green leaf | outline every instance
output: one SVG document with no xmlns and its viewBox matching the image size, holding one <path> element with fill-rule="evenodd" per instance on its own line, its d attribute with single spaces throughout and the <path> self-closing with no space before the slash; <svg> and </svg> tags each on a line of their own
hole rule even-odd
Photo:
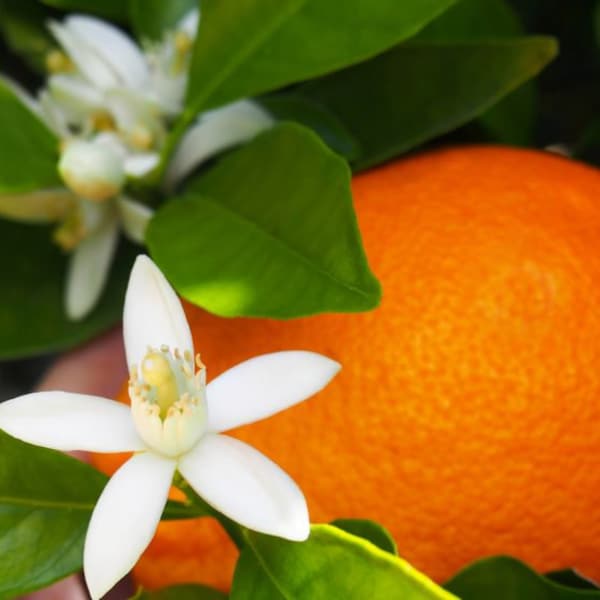
<svg viewBox="0 0 600 600">
<path fill-rule="evenodd" d="M 568 587 L 577 589 L 600 590 L 600 587 L 590 580 L 584 577 L 579 573 L 572 569 L 565 569 L 563 570 L 554 571 L 544 574 L 545 577 L 555 582 Z"/>
<path fill-rule="evenodd" d="M 453 596 L 436 585 L 401 559 L 381 550 L 369 542 L 329 525 L 316 525 L 311 527 L 311 537 L 305 542 L 292 542 L 251 532 L 247 536 L 248 546 L 241 554 L 252 551 L 256 558 L 254 571 L 249 570 L 250 564 L 246 562 L 246 569 L 236 568 L 230 598 L 234 600 L 275 600 L 279 599 L 312 600 L 319 598 L 332 598 L 382 600 L 397 598 L 408 600 L 456 600 Z"/>
<path fill-rule="evenodd" d="M 169 587 L 154 591 L 142 591 L 136 595 L 132 600 L 227 600 L 227 595 L 217 590 L 202 585 L 190 584 L 183 584 Z"/>
<path fill-rule="evenodd" d="M 330 148 L 347 159 L 352 160 L 358 156 L 360 150 L 357 142 L 338 119 L 329 111 L 312 100 L 290 93 L 259 98 L 258 103 L 274 117 L 279 120 L 293 121 L 311 129 L 316 132 Z"/>
<path fill-rule="evenodd" d="M 17 2 L 9 0 L 0 0 L 0 7 L 0 29 L 8 46 L 16 53 L 20 55 L 32 68 L 40 72 L 45 72 L 45 61 L 47 53 L 56 46 L 46 27 L 45 22 L 48 17 L 47 13 L 39 3 L 34 0 L 21 0 Z"/>
<path fill-rule="evenodd" d="M 0 130 L 2 134 L 2 142 L 0 146 L 0 193 L 19 193 L 60 184 L 57 168 L 58 150 L 58 141 L 41 120 L 24 105 L 6 83 L 0 79 Z"/>
<path fill-rule="evenodd" d="M 203 0 L 201 26 L 194 50 L 189 82 L 187 103 L 193 113 L 211 106 L 217 106 L 242 97 L 253 96 L 295 82 L 308 79 L 366 59 L 413 35 L 428 22 L 443 12 L 455 0 L 379 0 L 375 3 L 368 3 L 363 0 L 348 0 L 341 4 L 336 0 Z"/>
<path fill-rule="evenodd" d="M 539 72 L 556 54 L 556 42 L 550 37 L 528 37 L 519 39 L 473 42 L 450 42 L 446 43 L 412 42 L 402 45 L 370 61 L 302 86 L 298 93 L 313 99 L 335 114 L 361 145 L 362 154 L 353 164 L 354 169 L 362 169 L 404 152 L 426 141 L 449 131 L 467 122 L 483 112 L 508 93 Z"/>
<path fill-rule="evenodd" d="M 2 275 L 2 293 L 0 297 L 0 359 L 13 358 L 33 355 L 75 346 L 117 323 L 121 317 L 125 289 L 133 259 L 139 250 L 124 242 L 114 261 L 107 287 L 96 309 L 83 321 L 73 322 L 66 319 L 64 307 L 64 293 L 67 258 L 51 241 L 51 227 L 33 226 L 0 220 L 0 271 Z"/>
<path fill-rule="evenodd" d="M 0 556 L 0 600 L 13 598 L 48 585 L 80 569 L 82 565 L 83 544 L 89 520 L 96 502 L 108 479 L 105 475 L 90 466 L 63 453 L 23 443 L 0 430 Z M 163 518 L 190 518 L 204 514 L 195 507 L 189 507 L 176 502 L 169 502 Z M 209 600 L 221 598 L 221 596 L 188 596 Z"/>
<path fill-rule="evenodd" d="M 414 40 L 434 42 L 449 42 L 480 41 L 520 36 L 525 32 L 513 8 L 504 0 L 461 0 L 438 18 L 428 25 L 416 36 Z M 530 145 L 532 141 L 537 96 L 535 86 L 531 82 L 518 88 L 477 118 L 479 123 L 496 141 L 509 144 Z"/>
<path fill-rule="evenodd" d="M 367 540 L 379 548 L 394 555 L 398 554 L 396 544 L 390 533 L 382 526 L 374 521 L 362 519 L 337 519 L 331 522 L 331 525 L 343 530 L 351 534 Z"/>
<path fill-rule="evenodd" d="M 192 302 L 222 316 L 261 316 L 287 318 L 327 311 L 345 312 L 367 310 L 376 306 L 380 299 L 380 287 L 367 265 L 352 205 L 349 171 L 346 162 L 328 149 L 314 133 L 296 124 L 280 124 L 222 160 L 213 170 L 195 180 L 183 196 L 165 204 L 156 214 L 149 226 L 146 239 L 152 255 L 180 294 Z"/>
<path fill-rule="evenodd" d="M 462 571 L 449 581 L 444 587 L 458 596 L 463 600 L 507 600 L 578 600 L 600 598 L 600 591 L 578 589 L 562 585 L 538 574 L 521 562 L 513 558 L 502 556 L 482 560 L 474 563 Z"/>
<path fill-rule="evenodd" d="M 413 40 L 442 42 L 455 41 L 478 41 L 511 35 L 520 35 L 523 31 L 519 20 L 513 8 L 504 0 L 461 0 L 452 6 L 439 17 L 431 22 L 416 35 Z"/>
<path fill-rule="evenodd" d="M 105 19 L 127 22 L 128 18 L 128 2 L 125 0 L 40 0 L 45 4 L 68 12 L 76 11 L 94 14 Z"/>
<path fill-rule="evenodd" d="M 165 32 L 174 28 L 185 15 L 191 9 L 198 4 L 198 0 L 129 0 L 129 6 L 132 25 L 139 39 L 145 39 L 160 40 Z"/>
<path fill-rule="evenodd" d="M 0 555 L 0 600 L 12 598 L 47 585 L 81 568 L 83 541 L 90 515 L 96 500 L 106 482 L 106 477 L 84 463 L 58 452 L 43 449 L 20 442 L 0 431 Z"/>
</svg>

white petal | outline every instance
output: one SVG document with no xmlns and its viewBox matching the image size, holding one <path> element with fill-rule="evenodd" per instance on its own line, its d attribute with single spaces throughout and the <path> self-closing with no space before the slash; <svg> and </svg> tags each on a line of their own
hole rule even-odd
<svg viewBox="0 0 600 600">
<path fill-rule="evenodd" d="M 301 491 L 291 478 L 274 463 L 252 447 L 236 439 L 223 435 L 207 434 L 192 451 L 180 459 L 178 469 L 198 494 L 211 506 L 242 525 L 259 532 L 299 541 L 306 539 L 309 533 L 309 518 L 305 499 Z"/>
<path fill-rule="evenodd" d="M 24 194 L 14 195 L 0 195 L 0 215 L 19 221 L 31 223 L 45 223 L 57 221 L 66 215 L 74 206 L 76 202 L 76 198 L 70 191 L 63 188 L 40 190 Z"/>
<path fill-rule="evenodd" d="M 320 391 L 337 373 L 342 368 L 338 362 L 316 353 L 305 351 L 285 351 L 259 356 L 245 361 L 223 373 L 207 385 L 208 425 L 210 431 L 223 431 L 265 418 L 300 402 Z"/>
<path fill-rule="evenodd" d="M 153 215 L 153 210 L 147 206 L 123 196 L 117 199 L 116 203 L 119 213 L 122 227 L 128 237 L 134 242 L 140 244 L 144 244 L 145 232 L 149 222 Z"/>
<path fill-rule="evenodd" d="M 160 160 L 160 156 L 156 153 L 148 152 L 149 153 L 133 154 L 126 158 L 124 164 L 125 171 L 128 176 L 138 178 L 148 174 L 157 166 Z"/>
<path fill-rule="evenodd" d="M 84 549 L 84 573 L 91 596 L 95 600 L 100 598 L 130 571 L 152 539 L 164 508 L 175 468 L 175 462 L 150 452 L 146 452 L 133 457 L 116 472 L 105 487 L 95 507 L 87 532 Z"/>
<path fill-rule="evenodd" d="M 43 119 L 54 133 L 60 137 L 67 137 L 71 134 L 69 128 L 69 116 L 65 110 L 55 100 L 46 88 L 39 93 L 39 102 L 41 109 L 41 114 Z"/>
<path fill-rule="evenodd" d="M 48 25 L 52 33 L 61 45 L 70 58 L 80 71 L 82 76 L 101 89 L 105 89 L 119 84 L 119 80 L 117 74 L 92 47 L 88 45 L 86 39 L 77 34 L 68 27 L 57 22 L 51 21 Z"/>
<path fill-rule="evenodd" d="M 192 39 L 196 37 L 197 32 L 200 19 L 200 11 L 197 7 L 188 11 L 177 24 L 176 30 L 181 31 L 188 35 Z"/>
<path fill-rule="evenodd" d="M 86 41 L 89 46 L 117 73 L 124 84 L 133 87 L 142 86 L 149 77 L 149 70 L 143 55 L 141 51 L 133 41 L 119 29 L 108 23 L 92 17 L 80 15 L 75 15 L 67 18 L 65 22 L 70 31 Z"/>
<path fill-rule="evenodd" d="M 114 88 L 106 92 L 105 97 L 106 104 L 116 120 L 120 130 L 127 133 L 137 126 L 142 125 L 153 135 L 157 138 L 164 134 L 160 117 L 161 107 L 159 102 L 147 91 L 146 86 L 140 89 L 132 89 L 125 87 Z"/>
<path fill-rule="evenodd" d="M 262 131 L 271 127 L 274 123 L 274 119 L 263 109 L 257 104 L 248 100 L 241 100 L 216 110 L 210 111 L 201 116 L 200 120 L 187 131 L 177 148 L 167 170 L 165 183 L 167 187 L 171 187 L 198 166 L 216 154 L 252 138 Z"/>
<path fill-rule="evenodd" d="M 163 345 L 169 346 L 172 350 L 176 348 L 183 352 L 188 349 L 193 355 L 193 341 L 183 308 L 176 294 L 162 273 L 150 258 L 141 254 L 137 258 L 131 273 L 125 300 L 123 324 L 125 346 L 128 366 L 139 365 L 145 354 L 148 346 L 159 348 Z"/>
<path fill-rule="evenodd" d="M 72 123 L 73 122 L 85 119 L 90 113 L 103 108 L 103 97 L 98 90 L 81 78 L 62 74 L 58 74 L 50 77 L 48 81 L 48 89 L 52 98 L 67 115 Z"/>
<path fill-rule="evenodd" d="M 58 391 L 48 391 L 29 394 L 0 403 L 0 428 L 14 437 L 33 444 L 64 451 L 81 450 L 97 452 L 116 452 L 141 450 L 146 447 L 137 434 L 129 407 L 118 402 L 99 397 Z"/>
<path fill-rule="evenodd" d="M 75 249 L 70 259 L 67 276 L 65 301 L 67 314 L 70 319 L 77 320 L 86 316 L 95 306 L 104 288 L 118 241 L 118 221 L 115 217 L 105 223 L 96 231 L 81 241 Z"/>
</svg>

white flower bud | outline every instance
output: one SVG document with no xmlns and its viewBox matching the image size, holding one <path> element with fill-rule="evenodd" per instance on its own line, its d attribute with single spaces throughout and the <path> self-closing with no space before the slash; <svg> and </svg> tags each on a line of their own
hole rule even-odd
<svg viewBox="0 0 600 600">
<path fill-rule="evenodd" d="M 96 201 L 102 201 L 113 197 L 119 193 L 125 182 L 125 173 L 122 158 L 118 153 L 107 145 L 83 141 L 74 141 L 69 143 L 60 160 L 58 168 L 61 175 L 66 184 L 74 193 L 83 198 Z"/>
</svg>

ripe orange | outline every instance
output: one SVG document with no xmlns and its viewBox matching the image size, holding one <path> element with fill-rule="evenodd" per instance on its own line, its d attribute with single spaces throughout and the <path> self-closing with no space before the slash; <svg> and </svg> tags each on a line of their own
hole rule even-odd
<svg viewBox="0 0 600 600">
<path fill-rule="evenodd" d="M 433 578 L 443 580 L 474 558 L 500 553 L 515 555 L 542 571 L 573 566 L 594 577 L 600 577 L 600 189 L 600 173 L 589 167 L 546 153 L 498 147 L 471 147 L 438 151 L 403 160 L 356 177 L 353 183 L 357 214 L 372 268 L 382 281 L 385 296 L 380 309 L 364 314 L 327 315 L 284 322 L 260 319 L 221 319 L 189 306 L 189 318 L 210 377 L 253 355 L 284 349 L 313 349 L 343 363 L 342 373 L 317 397 L 277 416 L 234 432 L 273 458 L 294 477 L 306 493 L 314 522 L 341 517 L 363 517 L 378 520 L 391 530 L 404 557 Z M 208 521 L 164 524 L 135 572 L 143 583 L 154 586 L 181 581 L 209 581 L 226 588 L 236 553 L 222 542 L 217 526 Z"/>
</svg>

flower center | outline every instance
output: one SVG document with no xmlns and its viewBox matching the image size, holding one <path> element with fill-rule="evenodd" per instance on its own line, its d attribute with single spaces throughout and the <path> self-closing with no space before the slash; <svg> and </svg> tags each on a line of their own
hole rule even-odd
<svg viewBox="0 0 600 600">
<path fill-rule="evenodd" d="M 129 384 L 132 414 L 138 432 L 144 441 L 156 451 L 170 457 L 175 457 L 190 450 L 201 438 L 206 429 L 205 368 L 197 357 L 198 372 L 194 373 L 194 365 L 190 351 L 182 353 L 176 349 L 172 353 L 167 346 L 163 346 L 158 350 L 149 348 L 139 367 L 132 366 Z"/>
</svg>

